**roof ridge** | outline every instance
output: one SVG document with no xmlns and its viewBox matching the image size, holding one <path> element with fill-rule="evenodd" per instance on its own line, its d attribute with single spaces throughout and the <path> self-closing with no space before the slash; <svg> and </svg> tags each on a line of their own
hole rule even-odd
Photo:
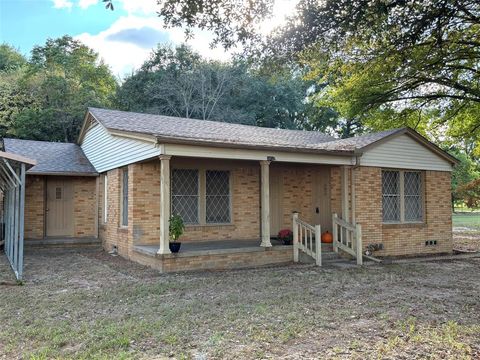
<svg viewBox="0 0 480 360">
<path fill-rule="evenodd" d="M 159 114 L 155 114 L 144 112 L 137 112 L 129 111 L 114 109 L 101 108 L 93 107 L 88 107 L 88 111 L 94 110 L 119 112 L 121 113 L 128 114 L 131 116 L 135 114 L 152 117 L 162 117 L 174 120 L 189 121 L 193 121 L 206 122 L 214 124 L 218 124 L 218 123 L 241 127 L 263 129 L 273 131 L 279 131 L 294 132 L 303 133 L 320 134 L 326 137 L 334 138 L 332 136 L 323 132 L 314 130 L 292 129 L 279 128 L 265 127 L 255 125 L 251 125 L 232 122 L 227 121 L 209 120 L 194 118 L 179 117 L 175 116 Z"/>
</svg>

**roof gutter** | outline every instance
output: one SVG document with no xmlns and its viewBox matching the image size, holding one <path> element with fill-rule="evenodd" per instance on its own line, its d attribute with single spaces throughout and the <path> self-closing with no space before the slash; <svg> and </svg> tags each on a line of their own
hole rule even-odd
<svg viewBox="0 0 480 360">
<path fill-rule="evenodd" d="M 27 171 L 26 175 L 33 175 L 54 176 L 70 176 L 91 177 L 96 177 L 100 174 L 96 172 L 94 173 L 88 172 L 90 173 L 80 172 L 52 172 L 32 171 Z"/>
</svg>

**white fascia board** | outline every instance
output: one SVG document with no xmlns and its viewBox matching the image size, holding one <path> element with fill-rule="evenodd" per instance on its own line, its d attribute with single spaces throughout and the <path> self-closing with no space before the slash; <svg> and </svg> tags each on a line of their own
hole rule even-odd
<svg viewBox="0 0 480 360">
<path fill-rule="evenodd" d="M 203 158 L 229 159 L 240 160 L 267 160 L 268 157 L 274 157 L 275 161 L 282 162 L 307 163 L 314 164 L 355 165 L 355 156 L 349 156 L 294 152 L 262 150 L 225 148 L 179 144 L 159 144 L 162 154 L 176 156 L 194 157 Z"/>
</svg>

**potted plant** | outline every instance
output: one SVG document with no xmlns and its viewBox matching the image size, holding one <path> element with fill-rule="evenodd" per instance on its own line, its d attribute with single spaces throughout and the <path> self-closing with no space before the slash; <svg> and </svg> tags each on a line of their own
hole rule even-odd
<svg viewBox="0 0 480 360">
<path fill-rule="evenodd" d="M 176 242 L 183 233 L 185 228 L 183 220 L 181 216 L 177 215 L 172 215 L 169 222 L 169 235 L 170 237 L 169 248 L 172 253 L 176 253 L 180 251 L 181 242 Z"/>
<path fill-rule="evenodd" d="M 282 241 L 284 245 L 291 245 L 293 238 L 293 234 L 291 230 L 289 229 L 282 229 L 278 234 L 278 238 Z"/>
</svg>

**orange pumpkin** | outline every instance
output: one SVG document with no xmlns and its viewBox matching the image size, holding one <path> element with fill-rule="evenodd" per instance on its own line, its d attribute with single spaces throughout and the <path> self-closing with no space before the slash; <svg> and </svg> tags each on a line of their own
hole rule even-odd
<svg viewBox="0 0 480 360">
<path fill-rule="evenodd" d="M 333 237 L 331 233 L 327 231 L 326 230 L 323 234 L 322 232 L 321 239 L 322 243 L 332 243 L 333 241 Z"/>
</svg>

